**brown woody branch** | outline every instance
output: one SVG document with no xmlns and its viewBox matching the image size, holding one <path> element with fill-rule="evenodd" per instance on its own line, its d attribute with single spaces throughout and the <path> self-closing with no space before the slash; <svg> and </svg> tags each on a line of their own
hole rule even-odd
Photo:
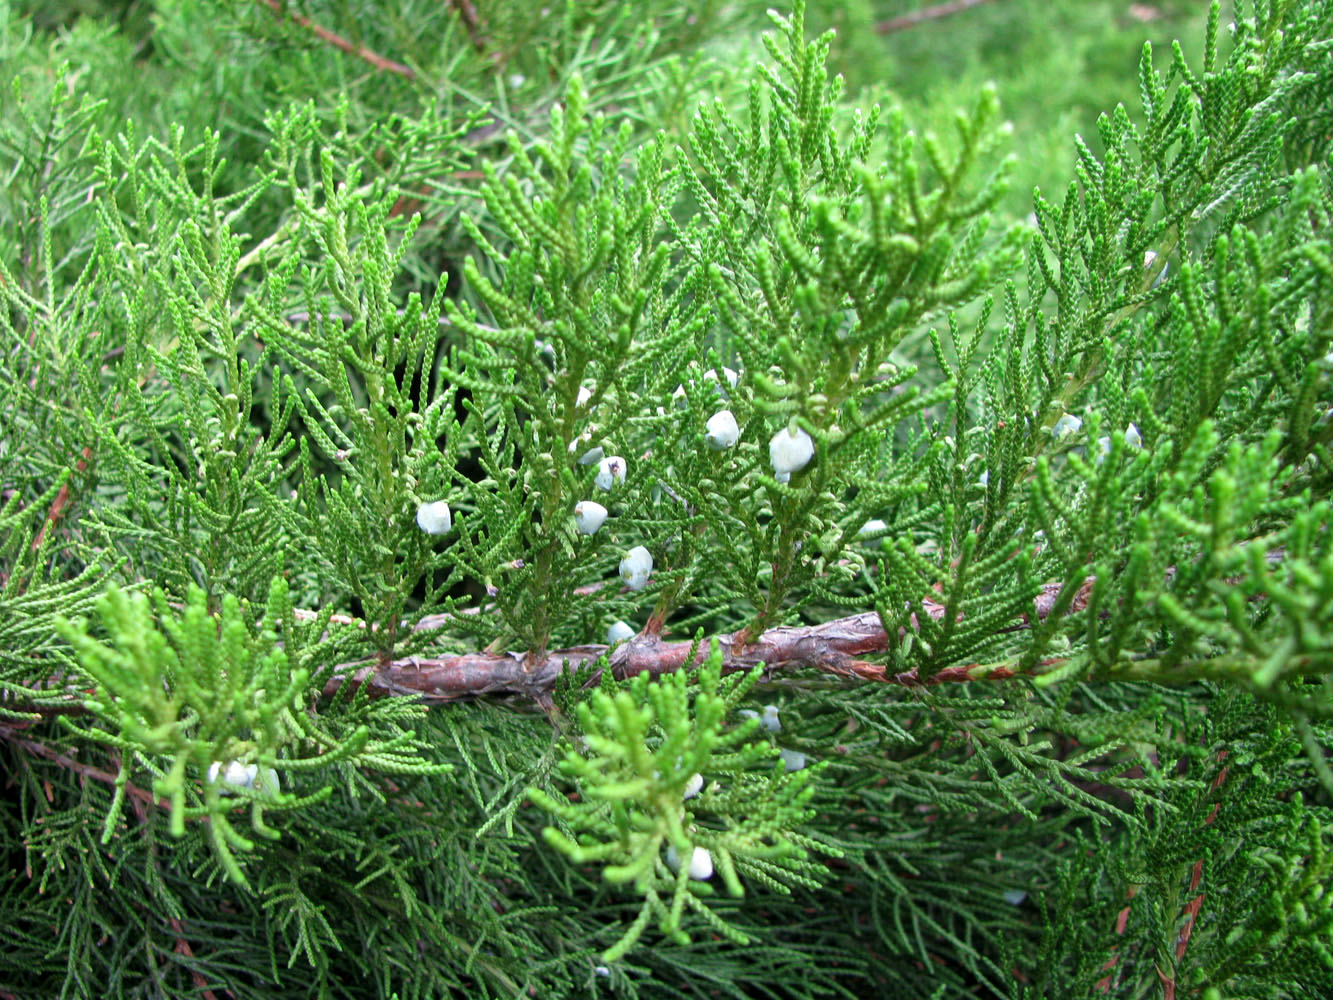
<svg viewBox="0 0 1333 1000">
<path fill-rule="evenodd" d="M 323 694 L 331 697 L 343 684 L 366 685 L 371 695 L 414 695 L 428 702 L 446 702 L 465 698 L 511 694 L 529 696 L 545 706 L 562 671 L 592 665 L 608 651 L 605 645 L 589 644 L 552 651 L 534 662 L 528 654 L 472 652 L 436 657 L 411 657 L 385 663 L 341 664 L 326 685 Z M 887 651 L 891 642 L 876 612 L 866 612 L 815 625 L 778 627 L 767 631 L 748 644 L 739 644 L 737 635 L 718 637 L 725 672 L 751 669 L 761 663 L 770 672 L 807 666 L 846 678 L 913 686 L 985 679 L 997 680 L 1017 676 L 1016 669 L 1006 665 L 967 664 L 950 667 L 922 679 L 915 670 L 893 674 L 862 657 Z M 691 641 L 668 641 L 645 631 L 610 652 L 609 667 L 618 678 L 647 672 L 656 676 L 701 663 L 709 653 L 709 646 L 701 643 L 690 660 Z M 1035 618 L 1044 619 L 1052 610 L 1061 586 L 1048 584 L 1034 602 Z M 1094 579 L 1087 577 L 1068 610 L 1074 613 L 1086 607 Z M 934 621 L 943 617 L 946 606 L 925 599 L 921 605 Z M 440 623 L 437 617 L 418 624 L 429 627 Z M 1027 627 L 1025 623 L 1013 626 L 1010 631 Z M 902 641 L 905 630 L 891 640 Z"/>
<path fill-rule="evenodd" d="M 588 644 L 552 651 L 538 658 L 523 652 L 469 652 L 436 657 L 412 657 L 386 662 L 341 664 L 323 690 L 329 697 L 344 684 L 367 685 L 370 695 L 414 695 L 427 702 L 446 702 L 479 696 L 523 695 L 549 706 L 550 693 L 564 670 L 592 666 L 609 650 L 604 644 Z M 725 672 L 751 669 L 762 663 L 769 672 L 806 666 L 842 677 L 907 686 L 1006 679 L 1020 675 L 1012 664 L 958 664 L 923 678 L 914 670 L 894 674 L 862 657 L 884 653 L 906 638 L 907 628 L 890 637 L 876 612 L 865 612 L 815 625 L 781 627 L 768 630 L 749 643 L 741 643 L 742 632 L 717 638 Z M 648 629 L 609 652 L 609 667 L 618 678 L 647 672 L 655 676 L 700 664 L 709 653 L 709 644 L 701 644 L 690 661 L 691 641 L 668 642 Z M 1028 628 L 1033 621 L 1043 621 L 1053 613 L 1064 584 L 1046 583 L 1033 601 L 1032 611 L 1000 632 L 1012 632 Z M 1081 582 L 1064 613 L 1073 614 L 1086 610 L 1097 578 L 1089 574 Z M 923 597 L 920 608 L 936 622 L 944 617 L 947 606 Z M 426 631 L 447 624 L 448 615 L 432 615 L 417 622 L 415 628 Z M 1061 663 L 1060 658 L 1039 661 L 1031 672 L 1035 675 Z M 1278 548 L 1265 554 L 1269 565 L 1280 563 L 1285 550 Z M 1164 577 L 1168 583 L 1176 576 L 1175 567 L 1169 567 Z M 911 627 L 918 626 L 917 614 L 911 615 Z"/>
<path fill-rule="evenodd" d="M 939 4 L 886 20 L 876 24 L 875 29 L 878 34 L 890 34 L 910 29 L 924 23 L 953 15 L 978 6 L 991 0 L 952 0 Z"/>
<path fill-rule="evenodd" d="M 308 18 L 293 10 L 288 10 L 281 0 L 259 0 L 266 6 L 280 19 L 285 17 L 310 31 L 322 40 L 347 53 L 354 55 L 382 71 L 390 72 L 409 80 L 415 80 L 415 73 L 412 68 L 379 55 L 366 47 L 358 45 L 332 31 L 314 23 Z"/>
<path fill-rule="evenodd" d="M 33 740 L 13 738 L 16 728 L 12 725 L 0 726 L 0 735 L 12 741 L 14 745 L 30 753 L 50 760 L 64 768 L 72 771 L 84 778 L 88 778 L 114 786 L 117 781 L 117 775 L 103 769 L 95 767 L 77 760 L 45 744 Z M 158 799 L 149 791 L 127 783 L 125 787 L 126 794 L 134 801 L 166 809 L 170 808 L 170 803 L 166 798 Z"/>
<path fill-rule="evenodd" d="M 68 482 L 61 486 L 51 504 L 43 524 L 33 541 L 32 546 L 33 551 L 38 550 L 45 538 L 48 528 L 54 528 L 58 522 L 63 516 L 70 503 L 71 497 L 71 491 Z M 76 463 L 76 470 L 81 472 L 87 470 L 87 464 L 92 458 L 92 448 L 86 445 L 82 450 L 81 457 Z"/>
<path fill-rule="evenodd" d="M 486 44 L 480 17 L 475 4 L 469 0 L 449 0 L 449 6 L 456 10 L 466 30 L 474 49 L 478 52 L 485 52 Z"/>
<path fill-rule="evenodd" d="M 411 695 L 431 704 L 485 696 L 520 695 L 549 707 L 552 690 L 566 668 L 593 667 L 609 650 L 605 644 L 587 644 L 541 653 L 476 651 L 429 657 L 413 656 L 396 660 L 365 660 L 337 665 L 322 691 L 326 697 L 336 694 L 344 684 L 367 687 L 368 695 Z M 890 637 L 876 612 L 864 612 L 818 624 L 772 628 L 749 642 L 742 642 L 743 631 L 717 638 L 725 672 L 747 670 L 762 664 L 769 672 L 806 666 L 845 678 L 909 686 L 1014 678 L 1021 673 L 1014 663 L 958 664 L 921 678 L 915 670 L 893 673 L 863 657 L 884 653 L 907 637 L 907 626 Z M 664 641 L 658 633 L 647 630 L 609 651 L 608 666 L 618 678 L 647 673 L 656 676 L 703 663 L 711 648 L 701 643 L 691 657 L 692 641 Z M 1064 584 L 1046 583 L 1034 599 L 1031 611 L 998 632 L 1016 632 L 1052 615 Z M 1071 615 L 1086 610 L 1096 579 L 1091 574 L 1083 579 L 1064 612 Z M 452 615 L 429 615 L 414 623 L 413 630 L 426 631 L 447 625 Z M 919 609 L 937 622 L 946 615 L 947 606 L 923 597 Z M 68 706 L 39 706 L 34 710 L 44 715 L 82 710 L 73 697 Z M 336 614 L 329 623 L 375 629 L 359 619 Z M 1039 661 L 1027 673 L 1036 676 L 1064 661 L 1058 658 Z M 1282 561 L 1282 548 L 1266 553 L 1270 566 Z M 55 674 L 46 681 L 48 689 L 65 681 Z M 297 610 L 297 619 L 311 619 L 313 612 Z M 579 590 L 589 594 L 603 588 L 596 584 Z M 918 613 L 911 615 L 910 628 L 918 627 Z M 1165 575 L 1168 582 L 1176 575 L 1172 566 Z M 477 614 L 482 609 L 468 609 L 457 614 Z"/>
<path fill-rule="evenodd" d="M 406 695 L 434 704 L 485 696 L 520 695 L 549 706 L 550 694 L 564 670 L 594 665 L 609 650 L 605 644 L 588 644 L 550 651 L 539 659 L 526 652 L 467 652 L 434 657 L 416 656 L 390 661 L 371 660 L 339 664 L 322 691 L 329 698 L 345 684 L 364 685 L 371 696 Z M 876 612 L 865 612 L 815 625 L 778 627 L 764 632 L 752 642 L 741 645 L 738 633 L 717 638 L 725 672 L 745 671 L 761 664 L 770 672 L 808 666 L 840 677 L 907 686 L 1012 678 L 1018 674 L 1011 666 L 974 664 L 951 666 L 923 679 L 914 670 L 893 674 L 861 657 L 886 652 L 891 642 Z M 690 660 L 691 641 L 665 641 L 658 634 L 644 632 L 610 651 L 609 667 L 618 678 L 647 673 L 657 676 L 702 663 L 710 651 L 710 644 L 701 642 Z M 1054 584 L 1045 587 L 1034 603 L 1035 618 L 1044 619 L 1050 612 L 1061 586 Z M 81 704 L 72 698 L 68 706 L 41 705 L 32 710 L 44 715 L 81 711 Z M 1086 579 L 1069 609 L 1073 613 L 1085 608 L 1094 578 Z M 431 615 L 414 624 L 417 631 L 437 628 L 449 621 L 449 615 Z M 946 606 L 926 599 L 921 604 L 933 620 L 943 618 Z M 364 620 L 336 614 L 329 623 L 366 628 Z M 298 620 L 314 618 L 311 612 L 297 610 Z M 63 683 L 64 678 L 53 675 L 47 686 Z M 900 630 L 894 642 L 904 639 L 907 630 Z M 1021 622 L 1004 631 L 1026 628 Z"/>
</svg>

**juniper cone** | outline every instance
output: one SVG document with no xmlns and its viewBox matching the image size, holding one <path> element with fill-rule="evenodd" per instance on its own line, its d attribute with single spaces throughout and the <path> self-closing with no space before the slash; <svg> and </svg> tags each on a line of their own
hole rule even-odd
<svg viewBox="0 0 1333 1000">
<path fill-rule="evenodd" d="M 0 808 L 0 1000 L 74 998 L 955 997 L 1333 997 L 1333 525 L 1332 0 L 1127 4 L 1105 0 L 865 4 L 567 3 L 16 1 L 0 14 Z"/>
</svg>

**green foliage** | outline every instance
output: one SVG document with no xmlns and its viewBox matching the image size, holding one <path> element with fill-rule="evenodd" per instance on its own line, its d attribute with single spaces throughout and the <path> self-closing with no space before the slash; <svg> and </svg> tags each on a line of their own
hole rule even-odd
<svg viewBox="0 0 1333 1000">
<path fill-rule="evenodd" d="M 16 490 L 0 509 L 0 559 L 6 569 L 0 583 L 0 679 L 4 690 L 32 705 L 57 704 L 64 698 L 62 693 L 44 690 L 41 677 L 33 674 L 35 663 L 53 661 L 68 668 L 71 662 L 69 650 L 49 628 L 53 614 L 85 612 L 99 594 L 99 566 L 91 565 L 67 577 L 53 570 L 49 554 L 56 536 L 45 532 L 40 521 L 67 487 L 68 475 L 62 476 L 28 506 L 23 507 L 23 498 Z M 0 718 L 23 718 L 32 716 L 0 705 Z"/>
<path fill-rule="evenodd" d="M 466 420 L 453 436 L 478 442 L 484 479 L 474 486 L 456 469 L 457 484 L 476 496 L 478 529 L 460 531 L 457 564 L 492 590 L 507 633 L 477 632 L 491 642 L 517 640 L 540 654 L 558 628 L 593 602 L 573 584 L 603 578 L 615 551 L 576 536 L 570 516 L 574 501 L 588 498 L 594 455 L 642 457 L 613 493 L 611 537 L 643 544 L 660 559 L 652 621 L 662 621 L 687 601 L 717 613 L 741 596 L 754 606 L 748 635 L 790 617 L 824 576 L 853 577 L 837 563 L 865 519 L 842 514 L 845 490 L 863 485 L 883 502 L 910 491 L 919 463 L 910 453 L 886 469 L 877 448 L 887 428 L 943 398 L 947 385 L 927 394 L 908 384 L 917 368 L 889 360 L 906 333 L 929 313 L 966 300 L 1017 262 L 1018 230 L 984 251 L 988 209 L 1003 189 L 1003 170 L 977 184 L 971 176 L 999 137 L 992 95 L 959 121 L 959 149 L 952 154 L 928 136 L 918 157 L 899 117 L 891 121 L 885 153 L 876 149 L 878 114 L 854 124 L 846 141 L 834 116 L 839 89 L 824 70 L 829 39 L 807 43 L 799 17 L 781 23 L 783 46 L 770 45 L 778 68 L 749 88 L 748 125 L 734 121 L 721 103 L 704 106 L 692 121 L 689 148 L 668 164 L 664 141 L 643 144 L 627 177 L 620 170 L 633 134 L 627 125 L 611 138 L 603 118 L 585 119 L 586 100 L 577 77 L 551 119 L 552 140 L 525 153 L 514 139 L 515 172 L 502 179 L 489 167 L 482 197 L 511 248 L 502 252 L 474 233 L 504 278 L 492 281 L 468 260 L 464 273 L 491 323 L 467 306 L 447 306 L 455 327 L 470 337 L 447 364 L 447 380 L 469 391 Z M 811 434 L 818 460 L 789 487 L 769 472 L 762 448 L 784 426 Z M 701 428 L 719 405 L 719 391 L 738 422 L 742 442 L 732 460 L 703 447 Z M 716 369 L 681 382 L 680 369 L 704 352 L 717 316 L 716 356 L 743 365 L 734 385 Z M 797 558 L 799 541 L 821 536 L 821 560 Z M 873 151 L 890 165 L 878 173 L 863 164 Z M 724 570 L 705 581 L 696 569 L 706 564 Z"/>
<path fill-rule="evenodd" d="M 0 5 L 0 315 L 0 845 L 0 996 L 110 996 L 631 996 L 1296 996 L 1328 993 L 1333 605 L 1333 182 L 1330 0 L 1213 3 L 1182 45 L 1158 42 L 1191 12 L 1172 2 L 1143 30 L 1110 2 L 1006 0 L 889 37 L 872 28 L 907 5 L 811 4 L 767 19 L 756 5 L 649 3 L 80 3 Z M 633 637 L 601 646 L 613 621 Z"/>
<path fill-rule="evenodd" d="M 372 767 L 384 773 L 430 773 L 442 767 L 419 761 L 413 752 L 421 747 L 411 730 L 401 730 L 392 739 L 372 738 L 372 721 L 379 732 L 425 713 L 420 707 L 382 703 L 369 712 L 343 713 L 326 722 L 309 707 L 315 692 L 308 663 L 322 651 L 302 648 L 328 623 L 328 615 L 298 626 L 283 578 L 275 576 L 263 617 L 264 631 L 251 634 L 235 597 L 227 595 L 217 618 L 209 613 L 204 592 L 191 588 L 182 616 L 176 617 L 161 589 L 152 598 L 112 590 L 97 605 L 108 639 L 104 644 L 91 637 L 83 626 L 62 621 L 59 628 L 79 658 L 80 673 L 70 680 L 93 684 L 82 704 L 101 725 L 87 728 L 60 718 L 77 737 L 113 747 L 122 758 L 101 842 L 109 843 L 122 817 L 125 791 L 142 760 L 152 777 L 152 795 L 169 799 L 171 835 L 183 837 L 187 820 L 206 817 L 219 863 L 236 883 L 247 883 L 231 849 L 252 850 L 255 844 L 232 826 L 223 796 L 241 795 L 248 801 L 252 830 L 271 839 L 280 835 L 264 823 L 264 810 L 301 809 L 333 793 L 327 785 L 304 797 L 281 793 L 279 770 L 308 772 L 338 765 Z"/>
<path fill-rule="evenodd" d="M 515 172 L 501 180 L 489 165 L 482 194 L 491 215 L 510 243 L 501 285 L 482 275 L 470 258 L 464 272 L 495 324 L 483 324 L 472 307 L 449 304 L 450 319 L 469 339 L 453 351 L 445 367 L 446 380 L 471 392 L 464 423 L 449 436 L 478 442 L 484 479 L 474 487 L 455 466 L 454 479 L 474 497 L 476 529 L 460 531 L 460 544 L 448 558 L 494 591 L 500 617 L 530 650 L 544 651 L 554 630 L 589 601 L 574 594 L 571 584 L 585 574 L 598 549 L 578 542 L 572 518 L 573 503 L 591 484 L 592 472 L 581 458 L 589 447 L 601 447 L 607 455 L 639 452 L 623 444 L 640 436 L 627 427 L 628 400 L 636 394 L 660 394 L 670 372 L 696 349 L 701 326 L 684 294 L 663 295 L 671 247 L 660 241 L 674 182 L 663 175 L 663 142 L 644 147 L 630 182 L 620 174 L 632 134 L 628 125 L 608 138 L 605 118 L 586 120 L 587 97 L 577 76 L 551 118 L 552 141 L 535 145 L 532 156 L 514 143 Z M 478 245 L 498 254 L 477 230 Z M 632 492 L 622 500 L 631 507 L 637 499 Z M 607 411 L 620 415 L 592 423 Z"/>
<path fill-rule="evenodd" d="M 1021 638 L 1023 669 L 1032 670 L 1058 646 L 1058 667 L 1046 680 L 1097 673 L 1175 682 L 1172 665 L 1191 656 L 1201 632 L 1199 620 L 1183 628 L 1183 614 L 1227 596 L 1233 621 L 1272 617 L 1249 609 L 1233 578 L 1242 562 L 1259 575 L 1266 553 L 1311 532 L 1310 523 L 1292 518 L 1329 486 L 1329 467 L 1317 398 L 1328 393 L 1330 274 L 1327 268 L 1329 190 L 1326 175 L 1314 164 L 1283 170 L 1284 135 L 1296 126 L 1279 105 L 1330 92 L 1328 79 L 1304 70 L 1305 60 L 1325 48 L 1326 13 L 1305 4 L 1278 38 L 1271 12 L 1236 25 L 1237 46 L 1223 66 L 1214 66 L 1216 40 L 1209 43 L 1207 87 L 1198 81 L 1178 47 L 1167 79 L 1155 72 L 1149 48 L 1140 63 L 1146 125 L 1134 126 L 1123 108 L 1098 122 L 1108 153 L 1103 162 L 1081 145 L 1078 172 L 1059 207 L 1037 195 L 1038 241 L 1027 254 L 1029 300 L 1007 288 L 1004 325 L 980 364 L 985 329 L 935 345 L 940 366 L 960 380 L 947 419 L 953 432 L 934 464 L 932 498 L 946 497 L 934 558 L 921 558 L 919 543 L 901 534 L 883 544 L 883 622 L 892 631 L 921 613 L 919 597 L 938 581 L 947 607 L 939 625 L 923 624 L 920 641 L 903 647 L 896 666 L 931 673 L 966 656 L 1003 660 L 1015 641 L 996 629 L 1053 579 L 1063 583 L 1043 624 Z M 1242 640 L 1205 650 L 1215 669 L 1265 688 L 1283 670 L 1267 632 L 1242 652 Z M 1253 78 L 1261 62 L 1275 89 L 1256 106 Z M 1312 623 L 1326 614 L 1326 601 L 1316 597 L 1295 619 Z M 1097 581 L 1084 608 L 1068 613 L 1089 576 Z M 1164 269 L 1171 254 L 1183 256 L 1174 274 Z"/>
<path fill-rule="evenodd" d="M 1327 940 L 1332 917 L 1325 890 L 1330 873 L 1323 829 L 1330 819 L 1328 806 L 1306 804 L 1309 777 L 1290 765 L 1299 743 L 1289 722 L 1239 692 L 1216 691 L 1211 711 L 1185 726 L 1183 752 L 1173 766 L 1192 775 L 1191 782 L 1174 782 L 1161 807 L 1148 812 L 1139 831 L 1092 845 L 1062 865 L 1052 893 L 1043 904 L 1044 933 L 1037 976 L 1014 996 L 1090 995 L 1103 980 L 1114 995 L 1140 995 L 1154 988 L 1163 974 L 1199 992 L 1209 984 L 1226 983 L 1232 995 L 1274 996 L 1279 983 L 1296 982 L 1313 995 L 1327 991 L 1333 971 Z M 1271 849 L 1276 836 L 1289 850 Z"/>
<path fill-rule="evenodd" d="M 893 424 L 947 397 L 948 384 L 926 392 L 912 382 L 917 366 L 897 362 L 896 350 L 912 327 L 934 311 L 965 301 L 1016 263 L 1017 230 L 982 251 L 989 220 L 985 213 L 1004 189 L 1004 165 L 978 185 L 971 176 L 1005 130 L 995 128 L 995 95 L 986 90 L 971 114 L 958 116 L 959 149 L 953 154 L 927 133 L 920 155 L 900 116 L 890 113 L 884 147 L 879 149 L 878 110 L 853 121 L 845 142 L 834 119 L 840 81 L 829 82 L 825 64 L 830 38 L 808 44 L 798 17 L 779 22 L 783 40 L 765 39 L 778 68 L 765 72 L 771 101 L 765 118 L 759 80 L 750 87 L 748 128 L 732 120 L 719 102 L 695 117 L 690 149 L 699 166 L 690 183 L 701 214 L 687 234 L 688 255 L 706 270 L 718 303 L 726 354 L 735 351 L 753 380 L 753 393 L 741 392 L 742 415 L 769 432 L 782 430 L 773 415 L 811 435 L 817 460 L 785 490 L 781 473 L 750 483 L 681 482 L 728 550 L 726 584 L 748 595 L 759 611 L 747 628 L 751 636 L 780 618 L 787 598 L 821 580 L 855 579 L 858 562 L 838 563 L 865 520 L 843 506 L 847 489 L 858 489 L 871 504 L 889 503 L 913 492 L 920 461 L 909 451 L 886 463 L 879 446 Z M 822 559 L 796 558 L 799 541 L 817 538 Z M 772 566 L 769 578 L 760 584 L 762 564 Z M 741 537 L 754 544 L 752 552 L 741 551 Z M 884 165 L 874 170 L 866 162 L 873 156 Z M 719 492 L 729 503 L 706 500 Z"/>
<path fill-rule="evenodd" d="M 558 801 L 537 787 L 528 790 L 529 799 L 558 816 L 562 826 L 543 830 L 545 841 L 577 864 L 601 863 L 608 883 L 631 886 L 644 900 L 639 915 L 602 957 L 607 963 L 623 958 L 655 917 L 662 932 L 682 945 L 691 942 L 681 923 L 687 909 L 703 918 L 704 926 L 741 945 L 750 938 L 710 911 L 704 902 L 714 891 L 710 881 L 715 871 L 730 896 L 744 896 L 743 878 L 771 890 L 786 891 L 790 882 L 817 887 L 822 868 L 806 858 L 811 839 L 795 831 L 811 816 L 814 769 L 788 767 L 776 760 L 777 750 L 764 741 L 751 741 L 761 724 L 757 717 L 724 730 L 728 714 L 759 678 L 759 670 L 722 680 L 722 655 L 717 646 L 691 677 L 680 671 L 656 681 L 641 673 L 620 690 L 598 690 L 577 705 L 577 725 L 558 770 L 575 785 L 576 798 Z"/>
</svg>

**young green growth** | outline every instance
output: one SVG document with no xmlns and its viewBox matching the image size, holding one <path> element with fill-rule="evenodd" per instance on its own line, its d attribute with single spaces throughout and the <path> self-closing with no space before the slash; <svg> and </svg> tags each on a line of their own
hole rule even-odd
<svg viewBox="0 0 1333 1000">
<path fill-rule="evenodd" d="M 576 707 L 576 730 L 569 735 L 560 771 L 574 796 L 530 787 L 527 797 L 557 818 L 543 833 L 547 843 L 575 863 L 600 865 L 605 879 L 642 898 L 639 917 L 602 956 L 608 963 L 624 955 L 653 920 L 666 936 L 683 943 L 690 941 L 684 918 L 696 913 L 702 926 L 738 941 L 745 941 L 709 903 L 713 890 L 708 881 L 717 873 L 730 896 L 743 896 L 747 878 L 769 892 L 786 893 L 792 884 L 815 886 L 824 868 L 808 859 L 809 850 L 831 851 L 797 832 L 797 827 L 809 814 L 815 768 L 797 772 L 773 766 L 779 752 L 766 740 L 754 740 L 757 723 L 727 724 L 727 716 L 757 681 L 761 670 L 722 677 L 722 652 L 716 643 L 698 671 L 681 671 L 655 680 L 643 672 L 622 687 L 605 685 Z M 713 779 L 707 795 L 700 795 L 705 772 Z"/>
</svg>

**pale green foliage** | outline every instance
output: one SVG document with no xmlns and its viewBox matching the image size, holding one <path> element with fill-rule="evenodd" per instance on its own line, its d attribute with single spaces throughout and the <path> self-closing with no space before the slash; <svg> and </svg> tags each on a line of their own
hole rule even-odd
<svg viewBox="0 0 1333 1000">
<path fill-rule="evenodd" d="M 231 849 L 252 850 L 255 844 L 232 827 L 222 794 L 240 794 L 248 800 L 253 832 L 274 839 L 280 835 L 264 823 L 264 810 L 299 809 L 326 798 L 333 790 L 327 785 L 303 797 L 278 792 L 269 779 L 249 791 L 235 788 L 208 772 L 212 765 L 254 765 L 263 774 L 318 770 L 338 765 L 371 767 L 386 773 L 428 773 L 448 768 L 424 762 L 413 754 L 421 746 L 410 729 L 389 738 L 372 738 L 372 726 L 351 714 L 324 721 L 309 705 L 319 689 L 311 684 L 310 651 L 302 649 L 328 622 L 328 614 L 303 626 L 297 625 L 284 580 L 274 577 L 260 634 L 251 634 L 234 596 L 225 597 L 219 617 L 209 613 L 204 592 L 192 587 L 183 612 L 178 618 L 159 589 L 152 599 L 112 590 L 96 605 L 109 640 L 101 644 L 78 625 L 61 621 L 60 629 L 78 656 L 80 672 L 69 680 L 76 685 L 85 678 L 93 685 L 83 705 L 103 725 L 89 728 L 61 719 L 79 737 L 114 747 L 123 757 L 102 840 L 108 842 L 121 818 L 125 789 L 138 761 L 150 762 L 153 794 L 170 800 L 170 832 L 183 837 L 187 819 L 207 818 L 218 859 L 234 881 L 247 883 Z M 376 713 L 377 729 L 425 711 L 400 708 L 391 714 Z"/>
<path fill-rule="evenodd" d="M 807 847 L 818 846 L 798 829 L 814 812 L 809 806 L 817 767 L 787 771 L 773 746 L 757 737 L 761 720 L 728 718 L 759 677 L 759 670 L 722 679 L 720 650 L 716 647 L 691 676 L 682 671 L 654 680 L 645 672 L 620 688 L 605 685 L 576 706 L 577 727 L 565 738 L 570 742 L 558 770 L 573 782 L 578 799 L 559 802 L 538 788 L 528 789 L 529 798 L 557 816 L 561 825 L 544 829 L 545 841 L 578 864 L 600 863 L 607 882 L 628 885 L 644 899 L 639 915 L 602 958 L 609 963 L 623 957 L 655 917 L 662 932 L 683 945 L 691 941 L 681 922 L 687 910 L 700 916 L 707 927 L 742 945 L 750 939 L 711 911 L 704 902 L 715 891 L 708 880 L 714 869 L 730 896 L 744 896 L 744 880 L 774 891 L 788 891 L 789 883 L 818 886 L 824 867 L 807 859 Z M 690 860 L 701 847 L 710 857 L 707 877 L 692 877 Z M 664 848 L 680 859 L 672 872 Z"/>
</svg>

